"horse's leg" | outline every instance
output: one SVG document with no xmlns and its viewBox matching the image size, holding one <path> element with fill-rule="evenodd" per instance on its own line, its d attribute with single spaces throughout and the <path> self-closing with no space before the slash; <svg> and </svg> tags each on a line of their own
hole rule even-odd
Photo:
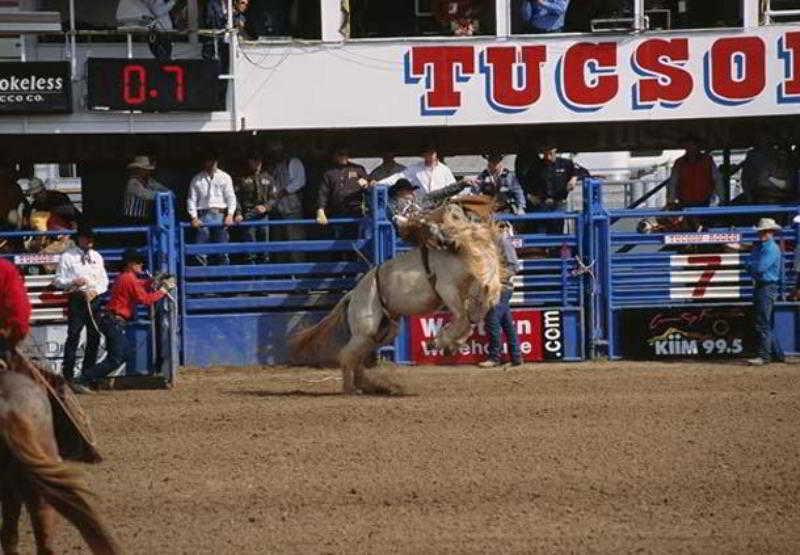
<svg viewBox="0 0 800 555">
<path fill-rule="evenodd" d="M 13 491 L 10 485 L 3 488 L 0 494 L 0 500 L 2 503 L 2 530 L 0 530 L 0 544 L 5 555 L 17 555 L 19 536 L 18 530 L 21 511 L 21 501 L 18 495 Z M 17 480 L 18 476 L 13 476 L 10 480 Z"/>
<path fill-rule="evenodd" d="M 373 340 L 367 336 L 360 335 L 358 336 L 353 336 L 340 353 L 340 363 L 342 367 L 344 384 L 343 385 L 345 394 L 351 394 L 358 393 L 364 386 L 365 382 L 364 373 L 364 361 L 367 356 L 375 346 Z"/>
<path fill-rule="evenodd" d="M 443 349 L 447 352 L 453 352 L 469 337 L 471 330 L 467 299 L 468 288 L 460 287 L 458 283 L 437 283 L 436 291 L 452 315 L 452 321 L 441 329 L 434 340 L 437 348 Z"/>
<path fill-rule="evenodd" d="M 52 555 L 56 552 L 51 548 L 51 539 L 50 535 L 55 525 L 55 511 L 51 505 L 36 491 L 32 491 L 27 504 L 28 511 L 31 519 L 38 555 Z"/>
</svg>

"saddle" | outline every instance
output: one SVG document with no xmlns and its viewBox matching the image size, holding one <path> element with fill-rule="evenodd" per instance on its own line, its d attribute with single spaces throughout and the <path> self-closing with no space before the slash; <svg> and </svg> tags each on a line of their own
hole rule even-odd
<svg viewBox="0 0 800 555">
<path fill-rule="evenodd" d="M 52 408 L 54 433 L 59 447 L 59 453 L 66 460 L 89 463 L 97 463 L 103 460 L 97 449 L 95 437 L 89 419 L 65 380 L 60 376 L 38 367 L 16 348 L 10 351 L 7 364 L 0 364 L 0 371 L 11 371 L 26 375 L 46 391 Z"/>
<path fill-rule="evenodd" d="M 483 195 L 467 195 L 461 197 L 448 199 L 444 204 L 432 209 L 418 212 L 408 217 L 399 217 L 395 219 L 398 229 L 398 233 L 403 240 L 414 245 L 440 250 L 454 250 L 455 246 L 454 241 L 448 236 L 447 227 L 457 225 L 459 221 L 468 222 L 490 222 L 494 213 L 495 205 L 494 199 Z"/>
</svg>

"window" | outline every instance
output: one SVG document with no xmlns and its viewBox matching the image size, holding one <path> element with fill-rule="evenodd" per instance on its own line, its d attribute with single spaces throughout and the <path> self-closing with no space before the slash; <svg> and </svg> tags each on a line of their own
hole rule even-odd
<svg viewBox="0 0 800 555">
<path fill-rule="evenodd" d="M 743 23 L 743 0 L 645 0 L 645 14 L 648 18 L 650 30 L 689 29 L 698 28 L 740 27 Z"/>
<path fill-rule="evenodd" d="M 512 0 L 512 34 L 538 34 L 564 32 L 628 31 L 634 28 L 634 0 L 553 0 L 548 7 L 540 6 L 536 0 Z"/>
<path fill-rule="evenodd" d="M 766 23 L 779 23 L 783 22 L 796 21 L 800 20 L 800 0 L 762 0 L 763 5 L 766 12 L 765 17 Z"/>
<path fill-rule="evenodd" d="M 494 0 L 351 0 L 351 37 L 356 38 L 421 36 L 450 36 L 493 35 L 496 29 Z"/>
</svg>

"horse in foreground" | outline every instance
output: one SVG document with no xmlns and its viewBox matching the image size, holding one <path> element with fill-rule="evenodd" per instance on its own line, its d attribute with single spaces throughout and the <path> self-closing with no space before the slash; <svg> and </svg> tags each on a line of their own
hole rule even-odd
<svg viewBox="0 0 800 555">
<path fill-rule="evenodd" d="M 52 409 L 46 392 L 28 376 L 12 371 L 0 371 L 0 497 L 3 520 L 0 536 L 3 552 L 7 555 L 18 553 L 18 520 L 24 503 L 30 515 L 38 554 L 55 553 L 50 541 L 56 511 L 73 524 L 95 554 L 115 554 L 120 552 L 99 518 L 90 500 L 90 493 L 81 482 L 79 472 L 62 461 L 54 430 Z"/>
<path fill-rule="evenodd" d="M 437 228 L 448 239 L 449 249 L 432 249 L 419 240 L 421 246 L 403 253 L 368 272 L 349 293 L 345 295 L 330 313 L 316 325 L 295 334 L 289 341 L 293 362 L 304 364 L 338 363 L 343 373 L 343 389 L 346 394 L 363 393 L 391 393 L 390 389 L 370 381 L 365 375 L 365 365 L 369 356 L 380 346 L 390 343 L 395 338 L 399 317 L 429 313 L 445 307 L 452 313 L 452 320 L 437 333 L 434 348 L 455 352 L 470 336 L 472 324 L 479 322 L 498 300 L 501 292 L 503 268 L 496 242 L 498 232 L 494 223 L 480 223 L 464 219 L 455 211 L 446 210 Z"/>
</svg>

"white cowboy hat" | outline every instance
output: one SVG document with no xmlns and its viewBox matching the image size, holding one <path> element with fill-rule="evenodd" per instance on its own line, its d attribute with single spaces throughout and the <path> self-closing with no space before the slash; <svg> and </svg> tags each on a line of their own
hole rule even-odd
<svg viewBox="0 0 800 555">
<path fill-rule="evenodd" d="M 148 156 L 136 156 L 127 166 L 128 169 L 139 169 L 153 171 L 155 167 Z"/>
<path fill-rule="evenodd" d="M 770 218 L 761 218 L 758 223 L 755 229 L 759 232 L 764 231 L 779 231 L 783 228 L 776 223 L 774 219 Z"/>
<path fill-rule="evenodd" d="M 26 188 L 26 195 L 33 195 L 37 193 L 46 189 L 46 185 L 39 177 L 33 177 L 28 179 L 19 179 L 17 182 L 21 187 Z"/>
</svg>

